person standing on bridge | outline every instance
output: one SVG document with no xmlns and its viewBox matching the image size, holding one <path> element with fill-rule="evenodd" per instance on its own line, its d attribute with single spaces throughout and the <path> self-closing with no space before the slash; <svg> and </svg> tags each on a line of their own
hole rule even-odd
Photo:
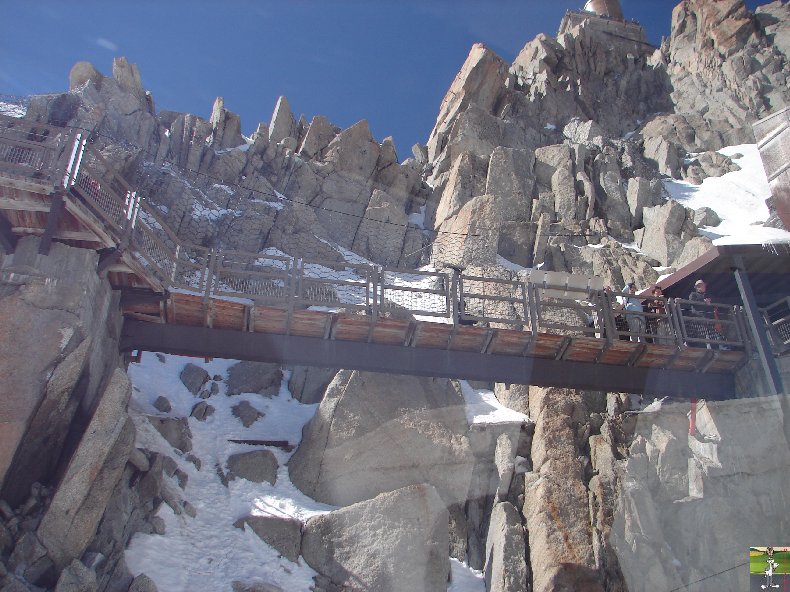
<svg viewBox="0 0 790 592">
<path fill-rule="evenodd" d="M 644 342 L 645 324 L 644 312 L 642 302 L 634 296 L 636 293 L 636 285 L 634 281 L 629 281 L 622 290 L 623 294 L 627 294 L 631 296 L 622 296 L 621 300 L 630 335 L 630 340 L 636 342 Z"/>
<path fill-rule="evenodd" d="M 696 321 L 689 321 L 688 328 L 689 337 L 695 338 L 706 341 L 711 339 L 712 335 L 711 327 L 708 320 L 713 317 L 713 306 L 705 306 L 711 304 L 711 300 L 706 291 L 706 284 L 703 279 L 698 279 L 694 285 L 694 289 L 690 294 L 688 300 L 691 302 L 690 315 L 702 320 Z M 711 347 L 709 343 L 706 343 L 707 348 Z"/>
</svg>

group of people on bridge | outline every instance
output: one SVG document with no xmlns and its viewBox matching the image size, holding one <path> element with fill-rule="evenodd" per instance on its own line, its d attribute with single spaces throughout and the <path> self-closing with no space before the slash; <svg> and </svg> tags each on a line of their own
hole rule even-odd
<svg viewBox="0 0 790 592">
<path fill-rule="evenodd" d="M 652 289 L 649 297 L 637 296 L 636 281 L 629 281 L 622 290 L 622 295 L 615 306 L 617 313 L 615 320 L 618 331 L 630 333 L 620 338 L 640 342 L 669 343 L 673 341 L 673 332 L 667 316 L 666 300 L 662 288 L 656 284 Z M 686 325 L 688 338 L 708 342 L 725 341 L 719 317 L 719 308 L 715 306 L 707 293 L 707 285 L 703 279 L 699 279 L 695 282 L 693 291 L 689 294 L 688 304 L 683 312 L 693 318 Z"/>
</svg>

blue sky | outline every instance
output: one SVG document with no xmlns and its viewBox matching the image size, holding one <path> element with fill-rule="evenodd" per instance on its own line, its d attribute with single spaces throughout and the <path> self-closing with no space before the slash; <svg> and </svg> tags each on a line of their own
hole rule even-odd
<svg viewBox="0 0 790 592">
<path fill-rule="evenodd" d="M 152 92 L 158 109 L 186 111 L 208 118 L 215 96 L 223 96 L 227 108 L 240 114 L 244 133 L 251 133 L 260 121 L 269 122 L 277 96 L 286 94 L 296 115 L 324 115 L 343 128 L 367 118 L 376 139 L 393 136 L 401 159 L 408 157 L 415 142 L 425 142 L 433 126 L 441 100 L 474 42 L 483 42 L 509 62 L 540 31 L 554 36 L 565 10 L 579 8 L 585 0 L 229 0 L 221 3 L 197 0 L 33 0 L 0 0 L 0 94 L 20 95 L 67 90 L 70 66 L 85 59 L 109 76 L 113 57 L 123 55 L 139 66 L 144 86 Z M 669 30 L 673 0 L 621 0 L 626 17 L 638 19 L 645 27 L 650 41 L 657 44 Z M 746 2 L 752 8 L 766 1 L 750 0 Z"/>
</svg>

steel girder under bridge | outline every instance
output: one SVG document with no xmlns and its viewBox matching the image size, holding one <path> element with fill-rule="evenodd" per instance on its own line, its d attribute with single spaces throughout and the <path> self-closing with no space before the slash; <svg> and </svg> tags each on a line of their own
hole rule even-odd
<svg viewBox="0 0 790 592">
<path fill-rule="evenodd" d="M 346 341 L 291 335 L 242 332 L 225 329 L 156 323 L 127 319 L 124 324 L 120 346 L 125 351 L 142 350 L 192 356 L 212 357 L 401 374 L 604 391 L 640 393 L 648 395 L 667 395 L 684 398 L 702 397 L 713 400 L 735 397 L 735 382 L 733 374 L 708 374 L 670 369 L 577 362 L 565 359 L 539 358 L 364 342 Z"/>
</svg>

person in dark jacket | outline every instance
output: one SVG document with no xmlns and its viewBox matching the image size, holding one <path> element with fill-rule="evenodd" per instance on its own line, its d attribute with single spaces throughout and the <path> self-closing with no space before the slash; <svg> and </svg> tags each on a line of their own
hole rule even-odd
<svg viewBox="0 0 790 592">
<path fill-rule="evenodd" d="M 655 343 L 671 343 L 671 332 L 666 315 L 666 303 L 662 288 L 657 285 L 653 289 L 651 294 L 653 299 L 649 300 L 646 306 L 648 312 L 658 316 L 648 317 L 646 321 L 648 333 L 662 337 L 653 338 Z"/>
<path fill-rule="evenodd" d="M 713 307 L 705 305 L 711 304 L 711 300 L 708 296 L 706 290 L 706 284 L 703 279 L 698 279 L 694 285 L 694 289 L 689 296 L 688 300 L 692 302 L 690 309 L 691 316 L 703 319 L 713 319 Z M 712 327 L 708 321 L 691 321 L 688 323 L 689 337 L 708 340 L 712 338 Z"/>
</svg>

